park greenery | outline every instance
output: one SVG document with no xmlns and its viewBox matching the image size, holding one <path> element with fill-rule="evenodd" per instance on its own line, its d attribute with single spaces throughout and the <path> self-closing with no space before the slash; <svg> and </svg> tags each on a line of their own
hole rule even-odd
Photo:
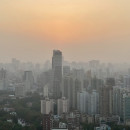
<svg viewBox="0 0 130 130">
<path fill-rule="evenodd" d="M 7 112 L 3 111 L 3 109 L 0 110 L 0 130 L 42 130 L 42 116 L 40 112 L 40 99 L 41 97 L 36 93 L 32 94 L 29 94 L 26 98 L 22 98 L 22 99 L 17 98 L 14 100 L 8 98 L 2 101 L 0 104 L 1 107 L 5 105 L 3 104 L 9 104 L 10 107 L 15 109 L 15 113 L 16 111 L 17 115 L 10 115 L 10 112 Z M 27 126 L 22 127 L 22 126 L 18 124 L 18 119 L 20 119 L 24 120 L 27 124 Z M 10 119 L 14 122 L 10 123 L 12 122 L 7 122 L 8 119 Z M 27 104 L 29 104 L 30 102 L 31 106 Z"/>
</svg>

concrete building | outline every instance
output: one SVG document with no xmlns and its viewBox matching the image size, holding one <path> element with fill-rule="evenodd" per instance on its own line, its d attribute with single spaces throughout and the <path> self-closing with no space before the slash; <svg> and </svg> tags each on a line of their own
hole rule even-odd
<svg viewBox="0 0 130 130">
<path fill-rule="evenodd" d="M 25 86 L 21 83 L 17 84 L 16 83 L 15 92 L 15 96 L 18 97 L 24 97 L 25 95 Z"/>
<path fill-rule="evenodd" d="M 24 72 L 23 81 L 25 86 L 25 90 L 26 92 L 30 92 L 33 87 L 34 81 L 34 79 L 32 71 L 26 71 Z"/>
<path fill-rule="evenodd" d="M 100 108 L 99 106 L 100 114 L 103 116 L 111 116 L 113 113 L 113 87 L 111 86 L 105 86 L 101 88 L 100 93 Z"/>
<path fill-rule="evenodd" d="M 130 88 L 130 75 L 126 75 L 124 76 L 123 77 L 123 81 L 124 87 L 129 88 Z"/>
<path fill-rule="evenodd" d="M 70 75 L 70 66 L 63 66 L 63 77 Z"/>
<path fill-rule="evenodd" d="M 130 93 L 127 93 L 123 95 L 123 111 L 124 117 L 124 121 L 126 125 L 130 125 Z"/>
<path fill-rule="evenodd" d="M 76 109 L 77 107 L 76 103 L 77 105 L 77 92 L 80 92 L 80 83 L 77 82 L 79 81 L 75 82 L 75 79 L 74 81 L 73 76 L 66 76 L 63 78 L 62 91 L 62 96 L 67 98 L 69 101 L 69 106 L 70 110 Z M 76 85 L 74 84 L 79 83 Z"/>
<path fill-rule="evenodd" d="M 61 97 L 61 90 L 62 76 L 62 52 L 59 50 L 55 50 L 53 51 L 52 64 L 53 78 L 53 96 L 56 100 L 57 99 Z"/>
<path fill-rule="evenodd" d="M 43 88 L 43 97 L 47 98 L 48 96 L 49 98 L 49 84 L 46 84 Z"/>
<path fill-rule="evenodd" d="M 78 92 L 77 99 L 77 106 L 78 110 L 82 113 L 85 113 L 90 115 L 94 115 L 99 114 L 99 93 L 95 90 L 94 90 L 91 92 L 82 91 L 84 92 Z"/>
<path fill-rule="evenodd" d="M 19 69 L 20 63 L 20 61 L 15 58 L 13 58 L 12 61 L 12 68 L 13 72 L 15 72 Z"/>
<path fill-rule="evenodd" d="M 53 114 L 54 108 L 54 103 L 52 99 L 46 98 L 45 100 L 41 100 L 41 113 L 44 114 L 50 114 L 52 112 Z"/>
<path fill-rule="evenodd" d="M 60 115 L 64 113 L 68 113 L 69 111 L 69 105 L 68 98 L 67 100 L 64 96 L 62 99 L 58 99 L 57 102 L 57 109 L 58 115 Z"/>
<path fill-rule="evenodd" d="M 89 98 L 89 93 L 85 91 L 81 92 L 78 92 L 77 97 L 77 106 L 78 110 L 82 113 L 86 113 L 87 115 L 89 107 L 89 105 L 88 107 L 90 96 Z"/>
<path fill-rule="evenodd" d="M 96 60 L 91 60 L 93 61 L 89 61 L 89 67 L 91 71 L 91 75 L 92 77 L 97 76 L 100 63 L 100 61 Z"/>
<path fill-rule="evenodd" d="M 6 90 L 7 86 L 7 75 L 6 70 L 2 68 L 0 71 L 0 90 Z"/>
<path fill-rule="evenodd" d="M 95 90 L 93 90 L 90 96 L 91 96 L 91 104 L 90 102 L 91 105 L 90 110 L 90 114 L 93 115 L 99 114 L 99 93 Z"/>
<path fill-rule="evenodd" d="M 123 95 L 128 92 L 130 91 L 126 88 L 123 88 L 119 86 L 114 86 L 113 89 L 113 114 L 115 115 L 119 115 L 123 120 Z"/>
<path fill-rule="evenodd" d="M 74 84 L 79 86 L 80 85 L 80 91 L 83 91 L 84 85 L 84 74 L 85 76 L 84 71 L 83 69 L 73 69 L 72 72 L 72 76 L 75 81 L 76 82 L 78 82 Z M 79 83 L 80 83 L 81 84 L 79 84 Z"/>
</svg>

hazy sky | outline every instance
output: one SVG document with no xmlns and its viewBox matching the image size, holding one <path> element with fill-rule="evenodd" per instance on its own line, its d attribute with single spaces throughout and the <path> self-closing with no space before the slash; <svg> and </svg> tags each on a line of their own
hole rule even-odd
<svg viewBox="0 0 130 130">
<path fill-rule="evenodd" d="M 60 49 L 63 53 L 65 60 L 86 61 L 96 59 L 103 61 L 121 62 L 130 61 L 130 0 L 0 0 L 0 61 L 9 61 L 13 57 L 23 60 L 30 61 L 39 61 L 41 62 L 51 58 L 53 49 Z"/>
</svg>

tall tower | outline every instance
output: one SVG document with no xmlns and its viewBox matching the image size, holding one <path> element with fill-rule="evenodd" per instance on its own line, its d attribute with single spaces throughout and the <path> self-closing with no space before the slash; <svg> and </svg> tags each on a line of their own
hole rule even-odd
<svg viewBox="0 0 130 130">
<path fill-rule="evenodd" d="M 62 52 L 59 50 L 53 50 L 52 64 L 53 78 L 53 97 L 56 99 L 61 97 L 61 90 L 62 76 Z"/>
<path fill-rule="evenodd" d="M 123 109 L 124 123 L 127 125 L 129 125 L 130 121 L 130 93 L 129 92 L 125 94 L 123 94 Z"/>
<path fill-rule="evenodd" d="M 32 87 L 33 87 L 34 81 L 34 79 L 32 71 L 25 71 L 24 74 L 23 79 L 25 87 L 25 92 L 30 92 Z"/>
<path fill-rule="evenodd" d="M 4 71 L 3 67 L 0 71 L 0 90 L 5 90 L 7 86 L 7 74 L 5 69 Z"/>
<path fill-rule="evenodd" d="M 103 87 L 102 87 L 100 91 L 100 114 L 105 117 L 110 116 L 112 115 L 113 111 L 113 87 L 108 85 L 107 85 Z"/>
</svg>

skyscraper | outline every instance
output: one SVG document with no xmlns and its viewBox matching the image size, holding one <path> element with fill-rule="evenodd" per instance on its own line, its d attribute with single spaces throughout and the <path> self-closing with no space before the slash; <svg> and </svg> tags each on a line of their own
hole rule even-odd
<svg viewBox="0 0 130 130">
<path fill-rule="evenodd" d="M 53 78 L 53 97 L 56 99 L 61 97 L 61 90 L 62 76 L 62 52 L 59 50 L 55 50 L 53 51 L 52 64 Z"/>
<path fill-rule="evenodd" d="M 124 94 L 123 97 L 124 101 L 123 99 L 123 109 L 124 117 L 124 121 L 126 125 L 130 125 L 130 93 L 126 93 L 128 94 Z"/>
<path fill-rule="evenodd" d="M 100 91 L 100 114 L 105 117 L 110 116 L 112 115 L 113 111 L 113 87 L 111 86 L 105 85 L 107 86 L 102 87 Z"/>
<path fill-rule="evenodd" d="M 77 95 L 77 106 L 78 110 L 82 113 L 86 113 L 87 115 L 88 111 L 88 106 L 89 108 L 88 104 L 89 98 L 89 93 L 85 91 L 81 91 L 83 92 L 78 92 Z"/>
<path fill-rule="evenodd" d="M 91 96 L 91 101 L 90 105 L 91 103 L 91 108 L 90 106 L 91 110 L 91 115 L 99 114 L 99 94 L 96 90 L 92 90 L 92 92 L 90 96 Z"/>
<path fill-rule="evenodd" d="M 77 93 L 76 95 L 77 92 L 75 88 L 75 80 L 71 77 L 73 76 L 65 76 L 63 79 L 63 83 L 62 86 L 63 84 L 62 92 L 62 96 L 67 98 L 69 100 L 69 104 L 70 110 L 75 109 L 76 109 L 77 106 L 76 105 Z"/>
<path fill-rule="evenodd" d="M 7 86 L 7 77 L 5 76 L 7 76 L 6 72 L 7 71 L 2 68 L 0 71 L 0 90 L 5 90 Z"/>
<path fill-rule="evenodd" d="M 82 113 L 85 113 L 90 115 L 94 115 L 99 114 L 99 95 L 97 91 L 96 90 L 92 90 L 92 92 L 91 93 L 86 91 L 78 92 L 77 97 L 77 106 L 78 110 Z"/>
<path fill-rule="evenodd" d="M 33 87 L 34 81 L 34 79 L 32 71 L 25 71 L 24 74 L 23 79 L 25 86 L 25 92 L 30 92 L 32 87 Z"/>
<path fill-rule="evenodd" d="M 119 86 L 114 86 L 113 91 L 113 114 L 115 115 L 119 115 L 123 120 L 123 95 L 126 94 L 129 90 L 127 88 L 123 88 Z"/>
</svg>

